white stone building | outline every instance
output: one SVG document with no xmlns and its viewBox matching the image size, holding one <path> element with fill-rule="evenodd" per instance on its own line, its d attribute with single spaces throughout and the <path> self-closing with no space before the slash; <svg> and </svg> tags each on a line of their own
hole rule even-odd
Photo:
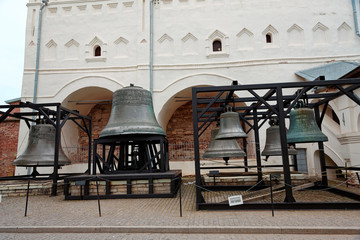
<svg viewBox="0 0 360 240">
<path fill-rule="evenodd" d="M 24 73 L 21 100 L 40 103 L 51 102 L 58 102 L 70 109 L 76 109 L 86 116 L 101 101 L 110 100 L 114 91 L 132 83 L 152 91 L 155 113 L 159 122 L 165 130 L 175 111 L 187 101 L 176 101 L 182 97 L 191 97 L 191 88 L 195 86 L 208 86 L 229 85 L 235 80 L 243 84 L 307 81 L 296 72 L 336 62 L 360 62 L 360 38 L 356 28 L 357 14 L 354 8 L 359 10 L 359 2 L 350 0 L 305 0 L 301 1 L 285 0 L 51 0 L 45 5 L 39 0 L 29 0 L 26 33 L 26 42 Z M 360 108 L 350 100 L 344 98 L 329 104 L 340 120 L 339 124 L 331 119 L 331 113 L 324 121 L 324 131 L 331 141 L 325 143 L 325 150 L 329 161 L 341 167 L 346 161 L 353 166 L 359 166 Z M 310 175 L 315 175 L 318 168 L 316 164 L 316 145 L 306 144 L 306 168 Z M 70 125 L 63 128 L 62 139 L 68 146 L 78 146 L 78 132 Z M 173 168 L 182 168 L 185 174 L 193 171 L 193 161 L 171 162 Z M 19 139 L 19 153 L 25 148 L 27 127 L 22 123 Z M 42 15 L 39 47 L 38 78 L 36 59 L 40 15 Z"/>
</svg>

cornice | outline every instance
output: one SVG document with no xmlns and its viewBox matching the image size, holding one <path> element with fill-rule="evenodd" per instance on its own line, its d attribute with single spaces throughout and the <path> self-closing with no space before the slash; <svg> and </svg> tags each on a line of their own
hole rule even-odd
<svg viewBox="0 0 360 240">
<path fill-rule="evenodd" d="M 266 59 L 249 60 L 239 61 L 233 61 L 214 63 L 197 63 L 175 64 L 157 64 L 153 66 L 153 70 L 182 70 L 211 69 L 222 68 L 245 67 L 268 65 L 291 64 L 318 63 L 324 63 L 328 62 L 346 60 L 360 60 L 360 55 L 343 55 L 341 56 L 321 56 L 309 58 L 288 58 Z M 98 71 L 103 72 L 114 71 L 118 72 L 125 71 L 146 70 L 150 69 L 148 64 L 139 64 L 141 65 L 119 66 L 97 67 L 93 67 L 85 68 L 87 67 L 71 68 L 41 68 L 40 71 L 43 74 L 65 73 Z M 36 70 L 33 68 L 25 68 L 24 71 L 25 74 L 33 73 Z"/>
<path fill-rule="evenodd" d="M 342 145 L 356 143 L 360 143 L 360 133 L 358 132 L 355 133 L 343 134 L 337 137 L 339 141 Z"/>
</svg>

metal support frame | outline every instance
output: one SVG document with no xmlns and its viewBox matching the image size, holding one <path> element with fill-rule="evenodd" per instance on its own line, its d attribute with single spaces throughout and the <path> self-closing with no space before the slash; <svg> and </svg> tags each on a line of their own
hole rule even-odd
<svg viewBox="0 0 360 240">
<path fill-rule="evenodd" d="M 68 109 L 64 107 L 59 103 L 48 103 L 36 104 L 29 102 L 25 103 L 21 102 L 16 105 L 0 105 L 0 123 L 4 121 L 8 117 L 13 117 L 25 121 L 25 122 L 29 128 L 40 119 L 44 119 L 48 123 L 53 125 L 56 130 L 55 136 L 54 161 L 53 172 L 50 174 L 38 174 L 35 166 L 33 173 L 29 175 L 22 175 L 6 177 L 1 177 L 0 181 L 11 180 L 28 180 L 26 179 L 39 180 L 52 179 L 53 181 L 51 195 L 53 196 L 57 195 L 57 184 L 58 180 L 62 179 L 66 176 L 80 174 L 84 173 L 58 173 L 59 166 L 58 165 L 59 150 L 61 138 L 61 130 L 65 123 L 70 120 L 76 124 L 83 131 L 88 135 L 89 154 L 88 155 L 88 168 L 86 173 L 90 174 L 91 154 L 91 143 L 92 139 L 91 132 L 91 117 L 82 115 L 77 111 Z M 34 111 L 28 112 L 21 111 L 21 109 L 31 109 Z M 20 112 L 11 113 L 16 109 L 20 109 Z M 78 122 L 79 120 L 83 125 Z M 7 109 L 4 111 L 1 109 Z"/>
<path fill-rule="evenodd" d="M 93 169 L 92 174 L 95 175 L 98 170 L 101 174 L 118 173 L 127 173 L 131 172 L 135 173 L 148 172 L 164 172 L 169 171 L 168 148 L 168 143 L 166 137 L 159 135 L 120 135 L 122 136 L 117 136 L 95 139 L 93 145 Z M 102 146 L 102 156 L 98 151 L 98 146 Z"/>
<path fill-rule="evenodd" d="M 107 199 L 130 198 L 164 198 L 175 197 L 179 188 L 181 184 L 182 174 L 181 170 L 170 170 L 166 172 L 148 173 L 133 173 L 111 174 L 91 175 L 87 175 L 69 176 L 64 179 L 64 184 L 65 200 L 87 200 L 96 199 L 99 197 L 96 195 L 91 195 L 90 190 L 90 181 L 99 181 L 106 182 L 105 186 L 105 190 L 99 196 L 100 199 Z M 170 187 L 169 192 L 165 192 L 161 193 L 154 191 L 154 180 L 160 180 L 165 179 L 170 180 Z M 147 193 L 134 193 L 132 187 L 136 185 L 137 180 L 146 181 L 148 186 Z M 112 192 L 113 185 L 110 183 L 113 181 L 115 182 L 120 181 L 126 181 L 126 193 Z M 80 193 L 79 195 L 71 194 L 70 189 L 70 185 L 75 185 L 80 182 L 84 187 L 84 194 Z"/>
<path fill-rule="evenodd" d="M 216 116 L 222 111 L 221 107 L 214 106 L 223 106 L 231 101 L 234 103 L 233 109 L 238 112 L 244 128 L 246 123 L 249 127 L 249 131 L 253 130 L 255 135 L 257 158 L 259 158 L 259 140 L 258 131 L 269 118 L 273 115 L 277 115 L 279 119 L 279 126 L 281 139 L 282 159 L 282 164 L 284 176 L 285 188 L 286 197 L 283 204 L 275 203 L 276 209 L 346 208 L 360 209 L 360 203 L 330 203 L 331 205 L 324 203 L 319 204 L 315 203 L 296 203 L 292 189 L 290 167 L 288 152 L 288 146 L 286 136 L 285 118 L 288 118 L 291 110 L 300 99 L 318 99 L 309 103 L 307 107 L 314 108 L 317 123 L 320 127 L 325 114 L 326 108 L 329 102 L 341 96 L 347 96 L 360 106 L 360 99 L 352 92 L 360 87 L 360 79 L 343 79 L 339 80 L 318 81 L 306 82 L 293 82 L 266 84 L 236 85 L 208 87 L 193 87 L 192 92 L 193 124 L 194 134 L 194 150 L 196 185 L 196 209 L 218 209 L 229 208 L 227 204 L 220 204 L 206 203 L 202 194 L 202 191 L 210 187 L 204 185 L 201 180 L 201 170 L 210 168 L 201 166 L 200 162 L 199 143 L 199 138 L 211 123 L 217 120 Z M 323 177 L 321 182 L 324 187 L 328 185 L 326 173 L 325 158 L 323 143 L 320 141 L 319 146 Z M 257 203 L 253 204 L 245 204 L 231 209 L 262 209 L 269 208 L 270 205 Z M 315 89 L 317 87 L 330 87 L 331 91 L 319 93 L 309 91 Z M 234 185 L 230 187 L 216 185 L 216 190 L 222 190 L 235 189 Z M 261 162 L 257 161 L 258 176 L 262 176 L 261 171 L 262 167 Z M 208 95 L 214 94 L 215 97 L 197 97 L 200 94 L 208 93 Z M 211 169 L 217 169 L 230 168 L 229 167 L 211 167 Z M 238 186 L 239 189 L 250 188 L 250 186 Z M 228 99 L 236 93 L 239 97 Z M 320 105 L 324 105 L 321 114 L 319 110 Z M 242 97 L 244 92 L 251 97 Z M 262 95 L 258 92 L 263 92 L 266 89 L 266 93 Z M 243 106 L 235 106 L 239 103 L 243 103 Z M 241 167 L 232 167 L 233 168 L 246 168 L 249 166 Z M 286 94 L 292 90 L 293 94 Z M 258 121 L 262 121 L 261 125 Z"/>
</svg>

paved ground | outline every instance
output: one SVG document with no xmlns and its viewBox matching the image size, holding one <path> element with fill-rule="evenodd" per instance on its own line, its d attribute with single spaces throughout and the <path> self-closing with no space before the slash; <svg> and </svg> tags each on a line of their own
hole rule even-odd
<svg viewBox="0 0 360 240">
<path fill-rule="evenodd" d="M 81 201 L 65 201 L 63 196 L 50 197 L 46 196 L 30 196 L 28 208 L 27 217 L 24 217 L 25 203 L 25 197 L 3 197 L 0 206 L 0 239 L 290 239 L 360 239 L 360 210 L 319 210 L 313 211 L 307 210 L 301 211 L 277 210 L 273 218 L 270 211 L 195 211 L 194 185 L 185 185 L 183 189 L 183 216 L 180 218 L 179 203 L 179 198 L 165 199 L 114 199 L 100 200 L 102 216 L 99 217 L 97 200 Z"/>
</svg>

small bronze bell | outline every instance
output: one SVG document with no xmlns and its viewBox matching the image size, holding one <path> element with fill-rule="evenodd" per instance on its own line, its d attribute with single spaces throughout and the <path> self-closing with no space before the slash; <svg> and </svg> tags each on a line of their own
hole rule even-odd
<svg viewBox="0 0 360 240">
<path fill-rule="evenodd" d="M 240 147 L 236 140 L 237 139 L 217 139 L 214 137 L 218 135 L 219 129 L 220 128 L 216 128 L 211 131 L 211 137 L 210 142 L 208 147 L 203 155 L 203 158 L 226 158 L 241 157 L 246 156 L 246 154 Z"/>
<path fill-rule="evenodd" d="M 152 101 L 152 97 L 150 92 L 140 87 L 130 85 L 114 92 L 113 97 L 112 108 L 109 120 L 105 128 L 100 132 L 100 138 L 113 136 L 134 134 L 153 135 L 166 135 L 164 130 L 158 123 L 154 113 Z"/>
<path fill-rule="evenodd" d="M 301 108 L 293 109 L 290 113 L 290 125 L 289 130 L 287 134 L 287 143 L 303 143 L 316 142 L 320 142 L 329 141 L 326 135 L 322 133 L 317 124 L 315 118 L 313 110 L 307 107 L 299 107 Z"/>
<path fill-rule="evenodd" d="M 269 156 L 281 156 L 282 154 L 281 142 L 280 135 L 280 130 L 278 125 L 278 121 L 276 118 L 270 120 L 270 124 L 271 126 L 267 129 L 266 130 L 266 143 L 264 149 L 261 154 L 262 156 L 266 156 L 266 160 Z M 288 150 L 288 154 L 291 155 L 296 155 L 297 151 L 291 146 Z"/>
<path fill-rule="evenodd" d="M 240 120 L 239 115 L 237 112 L 232 112 L 231 110 L 231 106 L 227 105 L 225 108 L 226 112 L 222 113 L 220 116 L 220 125 L 219 132 L 216 136 L 215 139 L 220 139 L 239 138 L 243 138 L 247 137 L 247 135 L 242 128 L 240 124 Z"/>
<path fill-rule="evenodd" d="M 40 124 L 31 126 L 29 133 L 29 138 L 27 147 L 25 151 L 19 157 L 14 160 L 13 165 L 18 166 L 28 166 L 32 167 L 41 166 L 54 166 L 55 140 L 55 136 L 56 130 L 54 126 L 50 124 Z M 60 144 L 59 148 L 58 161 L 58 166 L 61 166 L 71 164 L 71 162 L 64 153 Z"/>
</svg>

